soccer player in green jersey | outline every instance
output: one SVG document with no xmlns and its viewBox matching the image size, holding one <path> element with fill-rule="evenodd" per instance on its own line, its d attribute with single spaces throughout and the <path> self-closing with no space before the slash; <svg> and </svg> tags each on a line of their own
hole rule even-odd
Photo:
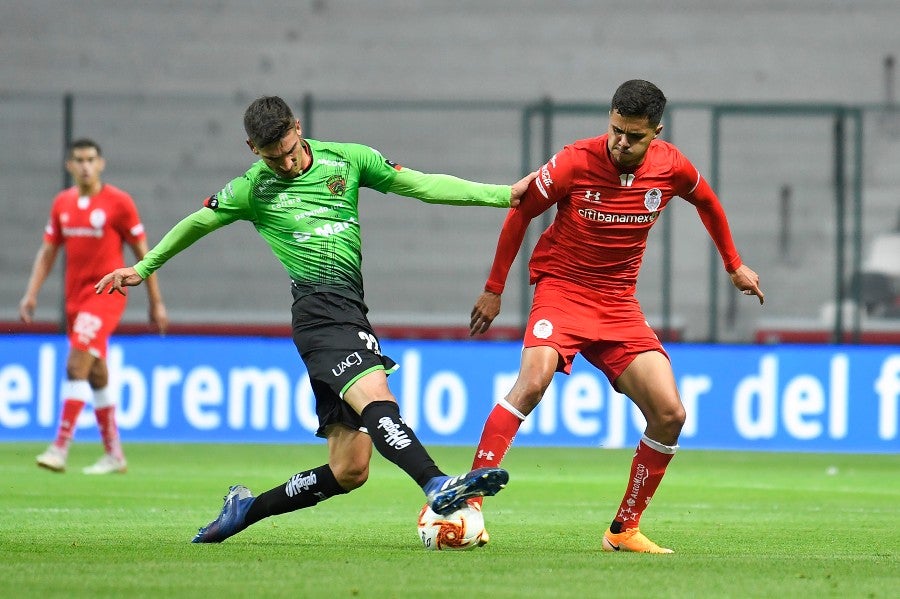
<svg viewBox="0 0 900 599">
<path fill-rule="evenodd" d="M 292 317 L 293 340 L 307 368 L 315 396 L 320 426 L 315 434 L 328 440 L 329 463 L 297 473 L 286 482 L 255 497 L 242 485 L 231 486 L 219 516 L 193 538 L 196 543 L 220 542 L 264 518 L 312 506 L 328 498 L 355 490 L 367 481 L 373 443 L 378 452 L 405 471 L 423 489 L 429 505 L 436 513 L 449 513 L 470 498 L 496 494 L 508 481 L 508 473 L 500 468 L 480 468 L 452 478 L 439 469 L 400 414 L 398 404 L 387 384 L 387 376 L 399 366 L 381 351 L 379 341 L 367 319 L 363 293 L 358 193 L 360 186 L 416 198 L 429 203 L 515 207 L 535 173 L 510 186 L 475 183 L 447 175 L 421 173 L 395 164 L 367 145 L 304 140 L 299 122 L 281 97 L 263 97 L 253 101 L 244 114 L 248 148 L 261 159 L 204 202 L 204 207 L 180 221 L 135 266 L 111 271 L 96 284 L 95 290 L 124 293 L 124 287 L 138 285 L 176 254 L 210 232 L 241 219 L 251 221 L 291 277 L 293 298 Z"/>
</svg>

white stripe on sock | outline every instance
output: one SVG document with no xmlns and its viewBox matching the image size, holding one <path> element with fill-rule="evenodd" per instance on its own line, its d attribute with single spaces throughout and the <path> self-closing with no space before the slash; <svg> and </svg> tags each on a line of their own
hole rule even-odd
<svg viewBox="0 0 900 599">
<path fill-rule="evenodd" d="M 87 379 L 70 380 L 66 379 L 61 386 L 61 399 L 64 401 L 68 399 L 74 399 L 89 404 L 93 396 L 93 392 Z"/>
<path fill-rule="evenodd" d="M 93 400 L 94 410 L 114 405 L 112 398 L 107 391 L 106 387 L 93 390 Z"/>
<path fill-rule="evenodd" d="M 679 447 L 677 444 L 674 446 L 669 446 L 658 442 L 651 439 L 645 435 L 642 435 L 641 441 L 643 442 L 651 448 L 661 453 L 666 454 L 675 454 Z"/>
<path fill-rule="evenodd" d="M 499 400 L 496 405 L 498 405 L 517 417 L 518 418 L 523 421 L 526 419 L 526 416 L 524 415 L 518 410 L 513 406 L 504 398 Z"/>
</svg>

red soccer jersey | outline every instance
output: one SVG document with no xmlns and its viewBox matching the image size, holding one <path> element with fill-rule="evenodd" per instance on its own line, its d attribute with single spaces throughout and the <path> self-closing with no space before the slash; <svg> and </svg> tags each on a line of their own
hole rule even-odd
<svg viewBox="0 0 900 599">
<path fill-rule="evenodd" d="M 62 191 L 55 198 L 45 230 L 44 238 L 47 243 L 64 246 L 66 253 L 65 295 L 67 311 L 72 311 L 87 297 L 95 295 L 94 284 L 107 273 L 124 265 L 123 242 L 134 243 L 145 235 L 135 204 L 129 194 L 109 184 L 104 184 L 98 194 L 92 197 L 80 196 L 78 188 L 74 187 Z"/>
<path fill-rule="evenodd" d="M 531 283 L 543 276 L 551 276 L 614 295 L 633 294 L 650 229 L 673 196 L 679 196 L 694 204 L 717 247 L 729 272 L 742 264 L 733 243 L 724 212 L 716 196 L 691 163 L 673 144 L 657 139 L 650 143 L 643 162 L 632 172 L 621 172 L 607 152 L 607 134 L 567 145 L 540 169 L 539 176 L 532 182 L 518 207 L 510 211 L 502 230 L 490 275 L 485 290 L 502 293 L 508 273 L 530 221 L 553 205 L 557 206 L 556 218 L 537 242 L 530 263 Z"/>
</svg>

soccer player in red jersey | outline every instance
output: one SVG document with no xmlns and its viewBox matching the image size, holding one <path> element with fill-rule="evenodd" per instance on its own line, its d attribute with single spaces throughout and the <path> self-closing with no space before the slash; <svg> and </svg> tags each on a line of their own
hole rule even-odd
<svg viewBox="0 0 900 599">
<path fill-rule="evenodd" d="M 93 465 L 82 470 L 87 474 L 125 472 L 127 465 L 121 445 L 115 417 L 115 406 L 106 389 L 109 376 L 106 357 L 109 336 L 117 326 L 126 306 L 126 297 L 122 295 L 97 296 L 93 288 L 94 281 L 110 270 L 124 265 L 122 245 L 126 242 L 139 260 L 148 250 L 143 226 L 133 200 L 127 193 L 100 180 L 106 164 L 97 142 L 81 138 L 71 144 L 67 152 L 66 167 L 76 185 L 59 193 L 53 203 L 44 233 L 43 242 L 36 255 L 25 293 L 19 304 L 20 318 L 27 323 L 32 322 L 39 292 L 54 265 L 59 249 L 64 246 L 67 259 L 65 267 L 65 309 L 70 350 L 67 358 L 66 377 L 61 389 L 62 407 L 56 439 L 37 459 L 38 466 L 57 472 L 65 471 L 69 446 L 74 435 L 78 418 L 85 404 L 91 401 L 104 445 L 104 455 Z M 162 333 L 167 329 L 168 319 L 157 281 L 151 276 L 148 285 L 150 319 Z"/>
<path fill-rule="evenodd" d="M 531 282 L 536 285 L 524 342 L 519 375 L 510 393 L 494 407 L 486 421 L 472 467 L 497 466 L 509 449 L 522 421 L 537 406 L 557 370 L 569 374 L 574 356 L 580 351 L 587 361 L 604 372 L 615 389 L 631 398 L 648 422 L 634 456 L 625 495 L 602 541 L 603 550 L 672 553 L 641 534 L 637 525 L 676 450 L 685 415 L 667 353 L 645 319 L 635 295 L 637 277 L 650 229 L 674 195 L 693 204 L 720 254 L 733 284 L 745 294 L 764 300 L 757 273 L 744 264 L 735 248 L 725 213 L 714 191 L 677 147 L 658 138 L 666 97 L 654 84 L 640 79 L 623 82 L 612 98 L 607 134 L 567 145 L 541 168 L 538 177 L 531 183 L 519 206 L 509 212 L 502 229 L 489 278 L 471 313 L 470 335 L 484 333 L 499 313 L 507 275 L 531 220 L 555 204 L 556 218 L 538 240 L 529 264 Z"/>
</svg>

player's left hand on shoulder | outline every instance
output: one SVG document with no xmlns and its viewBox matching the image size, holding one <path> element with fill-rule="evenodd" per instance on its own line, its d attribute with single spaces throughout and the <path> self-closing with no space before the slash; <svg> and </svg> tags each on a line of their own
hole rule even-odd
<svg viewBox="0 0 900 599">
<path fill-rule="evenodd" d="M 532 181 L 536 178 L 538 171 L 533 171 L 511 186 L 510 207 L 514 208 L 518 206 L 530 183 Z"/>
</svg>

